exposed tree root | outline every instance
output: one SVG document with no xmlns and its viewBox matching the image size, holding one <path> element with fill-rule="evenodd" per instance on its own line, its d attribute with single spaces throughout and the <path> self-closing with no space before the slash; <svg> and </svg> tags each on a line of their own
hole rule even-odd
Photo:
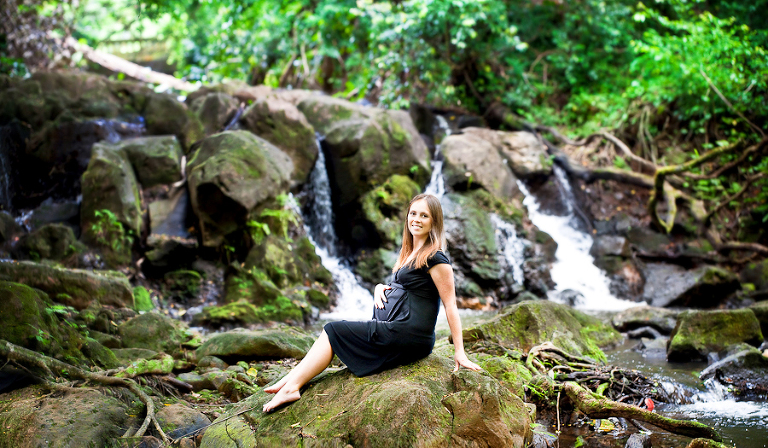
<svg viewBox="0 0 768 448">
<path fill-rule="evenodd" d="M 609 400 L 589 391 L 575 382 L 569 381 L 561 385 L 576 408 L 591 418 L 601 418 L 616 417 L 639 420 L 652 424 L 660 428 L 673 433 L 695 438 L 701 437 L 721 442 L 722 438 L 716 430 L 699 422 L 675 420 L 632 405 Z"/>
<path fill-rule="evenodd" d="M 170 440 L 161 428 L 155 417 L 155 406 L 152 400 L 139 386 L 133 379 L 113 377 L 87 371 L 36 352 L 0 339 L 0 355 L 9 360 L 34 368 L 42 370 L 45 376 L 44 380 L 48 383 L 56 384 L 57 374 L 66 375 L 70 378 L 75 378 L 107 386 L 114 386 L 126 388 L 135 394 L 145 405 L 147 410 L 145 420 L 135 433 L 131 434 L 132 437 L 142 437 L 151 423 L 167 444 Z"/>
</svg>

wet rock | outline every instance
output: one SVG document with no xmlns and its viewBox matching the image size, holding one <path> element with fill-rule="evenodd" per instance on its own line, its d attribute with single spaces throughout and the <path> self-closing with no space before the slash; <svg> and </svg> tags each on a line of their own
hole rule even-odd
<svg viewBox="0 0 768 448">
<path fill-rule="evenodd" d="M 722 268 L 711 266 L 704 266 L 691 270 L 687 270 L 679 266 L 661 263 L 648 263 L 644 268 L 645 286 L 642 298 L 654 307 L 679 306 L 702 308 L 707 308 L 716 306 L 728 296 L 739 288 L 739 283 L 735 275 Z"/>
<path fill-rule="evenodd" d="M 629 436 L 624 448 L 652 448 L 651 437 L 649 434 L 640 433 L 636 433 Z"/>
<path fill-rule="evenodd" d="M 262 314 L 256 306 L 244 300 L 234 302 L 219 306 L 210 306 L 206 307 L 199 313 L 194 315 L 192 321 L 192 325 L 200 325 L 215 328 L 220 328 L 227 324 L 244 327 L 264 320 Z"/>
<path fill-rule="evenodd" d="M 667 356 L 667 348 L 669 339 L 662 337 L 656 337 L 652 339 L 646 338 L 642 338 L 640 343 L 637 348 L 638 351 L 642 353 L 643 357 L 647 359 L 660 360 L 666 360 Z"/>
<path fill-rule="evenodd" d="M 447 357 L 434 354 L 418 362 L 361 379 L 355 378 L 346 370 L 325 373 L 311 382 L 302 399 L 290 405 L 290 411 L 303 417 L 302 435 L 312 435 L 314 443 L 325 446 L 365 445 L 378 446 L 443 446 L 447 441 L 458 446 L 493 446 L 524 447 L 531 441 L 531 419 L 523 402 L 492 378 L 466 369 L 452 374 L 452 361 Z M 228 433 L 242 443 L 252 437 L 250 426 L 260 435 L 260 447 L 282 447 L 299 443 L 301 435 L 291 426 L 296 422 L 286 413 L 263 414 L 259 407 L 271 397 L 260 390 L 223 415 L 219 420 L 251 407 L 255 409 L 228 420 Z M 222 425 L 213 425 L 206 432 L 200 447 L 209 448 L 218 446 L 229 438 Z"/>
<path fill-rule="evenodd" d="M 128 320 L 119 326 L 118 331 L 125 348 L 142 348 L 170 354 L 175 356 L 181 352 L 181 345 L 190 339 L 184 324 L 164 315 L 154 312 L 149 312 Z"/>
<path fill-rule="evenodd" d="M 25 234 L 24 228 L 17 223 L 12 215 L 5 211 L 0 211 L 0 243 L 10 243 L 12 245 Z"/>
<path fill-rule="evenodd" d="M 246 131 L 228 131 L 205 138 L 187 166 L 189 187 L 193 208 L 200 221 L 203 245 L 209 247 L 216 247 L 222 243 L 225 235 L 245 225 L 248 216 L 287 189 L 293 170 L 293 164 L 290 158 L 276 147 L 264 140 Z"/>
<path fill-rule="evenodd" d="M 251 358 L 303 358 L 315 340 L 313 336 L 306 332 L 297 328 L 289 327 L 284 327 L 280 329 L 258 330 L 254 331 L 236 330 L 224 333 L 215 334 L 209 338 L 197 349 L 196 354 L 198 358 L 205 356 L 216 356 L 224 359 L 228 357 Z"/>
<path fill-rule="evenodd" d="M 585 302 L 585 298 L 581 292 L 575 290 L 569 289 L 558 292 L 558 301 L 567 304 L 568 306 L 575 307 Z"/>
<path fill-rule="evenodd" d="M 113 352 L 95 339 L 88 337 L 86 337 L 81 348 L 81 351 L 85 357 L 93 364 L 105 369 L 110 369 L 118 367 L 120 364 Z"/>
<path fill-rule="evenodd" d="M 234 116 L 238 109 L 240 101 L 229 95 L 221 92 L 217 92 L 194 98 L 190 104 L 190 111 L 195 114 L 203 125 L 205 135 L 209 136 L 223 130 L 228 123 Z"/>
<path fill-rule="evenodd" d="M 330 284 L 332 280 L 331 274 L 322 264 L 320 257 L 316 254 L 314 246 L 306 236 L 290 242 L 284 238 L 278 236 L 273 233 L 264 239 L 263 243 L 253 247 L 245 261 L 244 268 L 249 270 L 255 268 L 265 273 L 274 284 L 281 288 L 285 288 L 292 285 L 311 285 L 317 282 L 324 284 Z M 259 304 L 258 298 L 252 296 L 254 303 Z"/>
<path fill-rule="evenodd" d="M 57 261 L 61 261 L 68 257 L 72 257 L 85 250 L 84 245 L 77 240 L 71 227 L 60 224 L 48 224 L 34 231 L 22 238 L 19 249 L 26 257 L 39 260 L 43 259 Z"/>
<path fill-rule="evenodd" d="M 528 132 L 515 132 L 495 131 L 474 127 L 465 127 L 462 131 L 466 134 L 473 134 L 486 140 L 494 146 L 504 159 L 516 176 L 523 179 L 542 178 L 549 176 L 552 172 L 552 164 L 549 160 L 546 148 L 534 135 Z"/>
<path fill-rule="evenodd" d="M 550 340 L 555 345 L 572 354 L 586 356 L 599 360 L 606 359 L 599 347 L 607 347 L 621 342 L 622 335 L 596 318 L 577 311 L 567 306 L 548 301 L 527 301 L 504 308 L 496 317 L 485 323 L 465 329 L 462 334 L 467 343 L 483 340 L 497 343 L 505 347 L 519 350 L 526 354 L 532 347 Z"/>
<path fill-rule="evenodd" d="M 621 311 L 612 318 L 612 324 L 618 331 L 625 332 L 647 326 L 654 328 L 663 334 L 669 335 L 674 329 L 677 322 L 678 311 L 663 308 L 647 306 L 638 306 Z"/>
<path fill-rule="evenodd" d="M 595 258 L 594 264 L 605 272 L 610 281 L 609 287 L 611 292 L 616 296 L 639 301 L 645 286 L 645 280 L 641 271 L 634 259 L 620 256 L 610 255 L 604 255 Z"/>
<path fill-rule="evenodd" d="M 165 433 L 171 438 L 176 439 L 192 434 L 210 424 L 210 420 L 204 415 L 196 410 L 181 404 L 172 404 L 163 407 L 158 411 L 156 415 L 158 422 Z"/>
<path fill-rule="evenodd" d="M 741 309 L 737 310 L 721 310 L 705 311 L 693 310 L 683 311 L 678 317 L 678 323 L 671 335 L 667 352 L 668 360 L 682 362 L 700 360 L 706 360 L 709 353 L 722 351 L 735 344 L 745 342 L 757 347 L 763 340 L 763 336 L 760 330 L 760 324 L 752 310 L 748 309 Z"/>
<path fill-rule="evenodd" d="M 763 302 L 758 302 L 751 305 L 750 308 L 754 313 L 760 323 L 761 331 L 763 335 L 768 337 L 768 301 L 761 301 Z"/>
<path fill-rule="evenodd" d="M 76 360 L 82 360 L 83 355 L 79 348 L 85 343 L 84 337 L 62 322 L 53 311 L 53 304 L 45 293 L 26 285 L 7 281 L 0 281 L 0 338 L 14 344 L 58 358 L 70 357 Z"/>
<path fill-rule="evenodd" d="M 183 154 L 181 146 L 176 136 L 171 135 L 165 136 L 141 137 L 120 142 L 116 146 L 125 153 L 133 168 L 140 183 L 143 188 L 150 188 L 154 186 L 174 183 L 182 179 L 181 159 Z"/>
<path fill-rule="evenodd" d="M 170 95 L 153 93 L 147 96 L 143 112 L 145 118 L 147 134 L 152 135 L 176 135 L 183 148 L 188 151 L 193 143 L 203 138 L 205 136 L 203 126 L 197 117 L 182 103 L 178 102 L 176 98 Z"/>
<path fill-rule="evenodd" d="M 118 307 L 133 307 L 133 293 L 127 278 L 122 273 L 114 271 L 91 271 L 75 269 L 64 269 L 37 263 L 24 261 L 25 262 L 0 262 L 0 280 L 10 280 L 20 282 L 48 293 L 56 301 L 80 310 L 87 308 L 92 303 L 96 303 Z"/>
<path fill-rule="evenodd" d="M 483 369 L 486 372 L 495 378 L 513 394 L 522 400 L 525 400 L 525 390 L 526 386 L 533 376 L 530 371 L 524 364 L 521 353 L 516 351 L 511 351 L 501 356 L 493 356 L 485 354 L 476 354 L 477 362 Z"/>
<path fill-rule="evenodd" d="M 768 258 L 759 262 L 748 263 L 745 268 L 740 273 L 740 279 L 742 283 L 751 283 L 757 291 L 768 290 Z"/>
<path fill-rule="evenodd" d="M 318 156 L 319 147 L 318 147 L 314 130 L 302 112 L 291 103 L 275 98 L 258 99 L 243 114 L 241 121 L 244 128 L 268 141 L 282 150 L 292 159 L 295 168 L 292 177 L 294 181 L 302 183 L 306 180 Z"/>
<path fill-rule="evenodd" d="M 730 448 L 730 446 L 723 443 L 717 442 L 710 439 L 701 438 L 697 438 L 692 440 L 687 446 L 686 448 Z"/>
<path fill-rule="evenodd" d="M 630 229 L 626 232 L 627 241 L 631 245 L 638 251 L 642 253 L 653 254 L 664 253 L 671 244 L 671 240 L 667 235 L 656 232 L 646 227 L 637 226 Z"/>
<path fill-rule="evenodd" d="M 419 185 L 426 184 L 430 174 L 428 150 L 418 133 L 407 112 L 360 106 L 340 99 L 322 96 L 312 96 L 303 100 L 298 106 L 314 129 L 325 137 L 322 144 L 327 153 L 330 182 L 335 205 L 342 208 L 356 202 L 361 195 L 382 183 L 393 174 L 412 176 Z"/>
<path fill-rule="evenodd" d="M 0 395 L 0 424 L 3 428 L 3 445 L 24 448 L 30 447 L 47 446 L 67 447 L 108 446 L 121 437 L 125 431 L 134 421 L 128 416 L 129 411 L 126 405 L 116 398 L 95 390 L 86 388 L 52 396 L 47 390 L 36 387 L 29 387 Z"/>
<path fill-rule="evenodd" d="M 627 257 L 631 256 L 631 250 L 628 242 L 625 237 L 612 235 L 604 235 L 593 238 L 593 243 L 590 250 L 590 255 L 596 258 L 608 255 Z"/>
<path fill-rule="evenodd" d="M 199 374 L 195 372 L 187 372 L 178 375 L 177 379 L 192 385 L 193 391 L 198 392 L 204 389 L 214 389 L 213 383 L 205 376 Z"/>
<path fill-rule="evenodd" d="M 457 190 L 465 190 L 480 187 L 488 191 L 495 197 L 508 199 L 517 196 L 519 192 L 516 182 L 516 177 L 504 161 L 496 148 L 487 140 L 474 133 L 449 135 L 441 144 L 441 150 L 445 159 L 444 173 L 446 184 Z M 483 130 L 487 132 L 495 132 L 488 130 Z"/>
<path fill-rule="evenodd" d="M 768 360 L 757 348 L 751 347 L 728 356 L 709 366 L 701 372 L 700 377 L 703 380 L 714 378 L 731 389 L 742 400 L 760 399 L 768 395 Z"/>
<path fill-rule="evenodd" d="M 363 213 L 369 224 L 374 227 L 381 242 L 380 246 L 391 249 L 399 247 L 402 241 L 403 223 L 403 211 L 408 205 L 411 199 L 421 191 L 420 186 L 408 177 L 400 175 L 393 175 L 380 186 L 366 193 L 361 199 Z"/>
<path fill-rule="evenodd" d="M 73 200 L 68 200 L 54 201 L 49 198 L 32 211 L 26 223 L 32 230 L 37 229 L 47 224 L 63 223 L 79 228 L 80 224 L 80 205 L 79 201 Z"/>
</svg>

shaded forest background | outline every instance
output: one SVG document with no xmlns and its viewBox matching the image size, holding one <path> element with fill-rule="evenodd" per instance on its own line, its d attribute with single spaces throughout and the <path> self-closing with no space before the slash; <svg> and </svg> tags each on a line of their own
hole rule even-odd
<svg viewBox="0 0 768 448">
<path fill-rule="evenodd" d="M 768 116 L 768 1 L 675 0 L 557 1 L 474 0 L 350 1 L 239 1 L 211 0 L 109 1 L 103 0 L 59 1 L 3 0 L 0 72 L 14 76 L 73 65 L 88 66 L 88 62 L 66 42 L 69 36 L 93 48 L 122 53 L 130 45 L 141 47 L 145 56 L 156 50 L 159 60 L 142 62 L 194 83 L 213 83 L 233 79 L 275 87 L 317 89 L 354 101 L 364 101 L 388 108 L 408 108 L 420 103 L 444 112 L 477 114 L 495 129 L 535 125 L 549 139 L 577 149 L 580 165 L 609 170 L 614 178 L 622 176 L 653 189 L 665 201 L 655 225 L 672 232 L 677 201 L 696 218 L 686 231 L 707 235 L 715 248 L 746 250 L 726 243 L 739 240 L 756 253 L 766 254 L 768 211 L 768 160 L 765 127 Z M 651 215 L 659 204 L 652 201 Z"/>
</svg>

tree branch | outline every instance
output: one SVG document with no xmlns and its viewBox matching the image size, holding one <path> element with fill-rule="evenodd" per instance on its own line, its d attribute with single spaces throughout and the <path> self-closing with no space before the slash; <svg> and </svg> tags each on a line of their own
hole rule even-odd
<svg viewBox="0 0 768 448">
<path fill-rule="evenodd" d="M 709 85 L 729 108 L 747 123 L 754 130 L 759 133 L 764 140 L 766 136 L 762 129 L 757 126 L 744 116 L 741 112 L 737 111 L 733 105 L 730 102 L 721 92 L 713 82 L 707 75 L 701 67 L 699 70 L 701 75 L 703 76 Z"/>
</svg>

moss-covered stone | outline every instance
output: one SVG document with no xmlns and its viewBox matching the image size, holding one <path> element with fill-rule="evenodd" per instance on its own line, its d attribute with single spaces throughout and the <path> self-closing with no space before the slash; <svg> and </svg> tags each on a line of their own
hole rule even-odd
<svg viewBox="0 0 768 448">
<path fill-rule="evenodd" d="M 0 280 L 16 281 L 44 291 L 62 303 L 80 310 L 87 308 L 93 302 L 105 305 L 109 305 L 119 308 L 133 306 L 133 297 L 132 290 L 127 278 L 124 274 L 114 271 L 93 271 L 69 269 L 65 269 L 32 262 L 0 262 Z"/>
<path fill-rule="evenodd" d="M 119 366 L 119 362 L 113 352 L 95 339 L 89 337 L 84 339 L 84 342 L 81 350 L 85 357 L 93 364 L 106 369 L 111 369 Z"/>
<path fill-rule="evenodd" d="M 304 182 L 311 171 L 319 152 L 314 129 L 309 123 L 303 113 L 290 103 L 276 98 L 267 98 L 257 100 L 246 110 L 241 119 L 243 126 L 248 130 L 270 142 L 281 149 L 293 159 L 295 169 L 292 177 L 295 181 Z"/>
<path fill-rule="evenodd" d="M 749 283 L 753 284 L 756 290 L 768 290 L 768 258 L 759 262 L 755 262 L 747 264 L 740 274 L 740 279 L 742 283 Z"/>
<path fill-rule="evenodd" d="M 197 97 L 191 101 L 190 108 L 191 112 L 199 119 L 203 126 L 204 130 L 206 136 L 214 134 L 222 130 L 237 112 L 239 104 L 238 100 L 228 94 L 219 92 L 217 92 Z"/>
<path fill-rule="evenodd" d="M 168 374 L 172 372 L 174 367 L 174 359 L 169 355 L 165 354 L 161 354 L 151 359 L 138 359 L 134 360 L 123 370 L 114 376 L 132 378 L 140 375 L 149 374 Z"/>
<path fill-rule="evenodd" d="M 525 365 L 522 359 L 522 354 L 518 359 L 508 356 L 492 356 L 481 354 L 477 354 L 477 363 L 489 374 L 495 378 L 513 394 L 522 400 L 525 400 L 525 386 L 532 378 L 532 373 Z"/>
<path fill-rule="evenodd" d="M 752 309 L 740 309 L 738 310 L 714 310 L 710 311 L 690 310 L 682 312 L 678 317 L 677 324 L 670 337 L 667 349 L 667 359 L 673 361 L 706 360 L 708 353 L 723 351 L 732 345 L 744 342 L 756 346 L 763 342 L 763 335 L 760 329 L 760 324 Z"/>
<path fill-rule="evenodd" d="M 125 348 L 143 348 L 165 353 L 176 356 L 182 352 L 182 344 L 190 338 L 184 324 L 164 315 L 154 312 L 149 312 L 129 320 L 119 326 L 118 331 Z"/>
<path fill-rule="evenodd" d="M 619 313 L 612 318 L 612 325 L 618 330 L 624 332 L 647 326 L 652 327 L 664 334 L 670 334 L 675 328 L 679 311 L 662 308 L 646 306 L 639 306 L 630 308 Z"/>
<path fill-rule="evenodd" d="M 146 123 L 146 127 L 148 135 L 176 135 L 185 151 L 188 151 L 192 144 L 205 136 L 203 126 L 199 119 L 182 103 L 178 102 L 173 95 L 152 93 L 145 96 L 143 111 Z"/>
<path fill-rule="evenodd" d="M 285 327 L 278 329 L 248 331 L 236 330 L 224 333 L 214 334 L 203 343 L 195 352 L 198 359 L 204 356 L 216 356 L 223 359 L 230 357 L 263 358 L 303 358 L 313 343 L 315 338 L 307 332 L 294 327 Z"/>
<path fill-rule="evenodd" d="M 750 308 L 756 316 L 760 323 L 761 331 L 764 336 L 768 335 L 768 301 L 761 301 L 763 302 L 758 302 L 750 306 Z"/>
<path fill-rule="evenodd" d="M 75 364 L 85 363 L 90 364 L 84 357 L 80 349 L 85 341 L 83 336 L 68 325 L 60 321 L 55 312 L 54 305 L 44 292 L 23 284 L 0 280 L 0 338 L 9 342 Z"/>
<path fill-rule="evenodd" d="M 660 263 L 646 263 L 644 267 L 645 286 L 643 292 L 643 297 L 650 305 L 659 307 L 672 306 L 680 306 L 698 308 L 709 308 L 717 306 L 727 297 L 739 288 L 739 282 L 735 274 L 723 268 L 715 266 L 703 266 L 689 271 L 677 266 Z"/>
<path fill-rule="evenodd" d="M 490 219 L 488 212 L 469 196 L 458 194 L 447 195 L 450 201 L 444 205 L 444 213 L 448 237 L 451 242 L 449 252 L 455 263 L 459 265 L 467 276 L 479 283 L 496 283 L 502 276 L 501 267 L 498 260 L 498 248 L 496 242 L 495 228 Z"/>
<path fill-rule="evenodd" d="M 158 185 L 170 184 L 182 180 L 181 159 L 183 154 L 181 146 L 175 135 L 143 137 L 126 140 L 116 145 L 124 152 L 131 164 L 140 183 L 143 188 L 148 188 Z"/>
<path fill-rule="evenodd" d="M 357 257 L 357 262 L 355 266 L 355 273 L 359 275 L 364 281 L 372 285 L 384 282 L 385 278 L 391 274 L 391 270 L 397 259 L 397 253 L 383 248 L 372 250 L 361 250 Z"/>
<path fill-rule="evenodd" d="M 389 111 L 357 105 L 340 99 L 322 96 L 310 96 L 297 105 L 314 129 L 324 136 L 323 148 L 327 150 L 330 181 L 334 190 L 339 192 L 338 201 L 334 200 L 341 207 L 354 203 L 362 194 L 381 184 L 393 174 L 412 176 L 419 185 L 425 185 L 430 175 L 428 151 L 406 111 Z"/>
<path fill-rule="evenodd" d="M 169 272 L 164 275 L 164 297 L 168 299 L 172 299 L 184 301 L 197 297 L 203 282 L 203 277 L 197 272 L 193 270 L 178 270 Z"/>
<path fill-rule="evenodd" d="M 260 390 L 236 406 L 219 419 L 229 418 L 230 428 L 248 424 L 258 435 L 258 447 L 282 447 L 300 444 L 303 436 L 311 435 L 313 443 L 322 446 L 438 447 L 447 446 L 487 446 L 524 447 L 531 441 L 530 419 L 524 403 L 489 375 L 465 370 L 453 373 L 451 359 L 433 354 L 418 362 L 363 378 L 354 377 L 346 370 L 325 373 L 314 379 L 303 393 L 302 399 L 292 404 L 282 412 L 263 414 L 259 407 L 271 397 Z M 222 425 L 214 425 L 206 431 L 201 447 L 248 446 L 251 434 L 234 436 L 238 442 L 230 442 Z M 233 419 L 229 416 L 249 408 L 255 409 Z M 297 431 L 295 422 L 301 422 L 301 430 Z"/>
<path fill-rule="evenodd" d="M 47 224 L 25 236 L 20 243 L 20 250 L 28 257 L 36 261 L 45 259 L 56 261 L 60 261 L 76 255 L 85 249 L 84 245 L 77 240 L 71 227 L 60 224 Z"/>
<path fill-rule="evenodd" d="M 421 191 L 420 186 L 408 177 L 401 175 L 392 175 L 383 184 L 365 194 L 361 199 L 363 213 L 366 219 L 376 230 L 381 241 L 381 245 L 386 248 L 392 249 L 400 246 L 402 240 L 403 224 L 403 214 L 411 199 Z"/>
<path fill-rule="evenodd" d="M 139 312 L 146 311 L 150 311 L 155 308 L 155 306 L 151 298 L 149 291 L 145 287 L 141 286 L 136 286 L 138 287 L 133 288 L 134 302 L 134 309 Z"/>
<path fill-rule="evenodd" d="M 246 131 L 227 131 L 204 139 L 187 166 L 189 188 L 193 207 L 200 221 L 204 246 L 215 247 L 224 242 L 224 236 L 240 228 L 244 228 L 247 220 L 252 214 L 264 207 L 280 193 L 286 191 L 293 171 L 293 164 L 290 158 L 279 149 L 268 142 Z"/>
<path fill-rule="evenodd" d="M 129 417 L 129 409 L 122 401 L 118 399 L 91 388 L 86 388 L 52 396 L 46 388 L 33 386 L 0 395 L 0 423 L 3 429 L 2 446 L 25 448 L 44 446 L 55 448 L 76 447 L 109 447 L 125 433 L 125 428 L 135 424 L 138 418 Z"/>
<path fill-rule="evenodd" d="M 234 324 L 240 326 L 245 326 L 255 323 L 260 322 L 261 317 L 258 308 L 244 299 L 221 306 L 212 306 L 206 307 L 199 313 L 194 316 L 192 321 L 193 325 L 203 325 L 215 327 L 220 327 L 225 324 Z"/>
<path fill-rule="evenodd" d="M 163 431 L 170 437 L 174 439 L 178 439 L 191 434 L 196 434 L 196 431 L 200 431 L 211 423 L 209 419 L 199 411 L 191 408 L 180 403 L 175 403 L 161 407 L 157 412 L 156 417 Z"/>
<path fill-rule="evenodd" d="M 463 330 L 464 340 L 469 343 L 481 340 L 495 342 L 505 347 L 519 350 L 526 353 L 533 347 L 547 341 L 551 342 L 565 351 L 576 355 L 587 356 L 600 361 L 606 359 L 600 347 L 609 347 L 620 342 L 623 338 L 618 332 L 598 319 L 575 310 L 568 306 L 548 301 L 527 301 L 504 308 L 498 315 L 488 322 Z"/>
</svg>

